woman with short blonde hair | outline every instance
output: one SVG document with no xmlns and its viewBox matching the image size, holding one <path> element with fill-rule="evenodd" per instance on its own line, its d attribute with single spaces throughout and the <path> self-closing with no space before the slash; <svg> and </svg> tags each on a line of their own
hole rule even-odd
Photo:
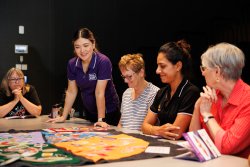
<svg viewBox="0 0 250 167">
<path fill-rule="evenodd" d="M 141 130 L 141 126 L 143 122 L 148 110 L 151 105 L 156 94 L 159 88 L 151 83 L 145 80 L 145 63 L 142 57 L 143 55 L 139 53 L 135 54 L 127 54 L 121 57 L 118 65 L 121 72 L 121 75 L 125 83 L 127 83 L 129 88 L 127 88 L 123 94 L 122 98 L 121 109 L 121 118 L 118 127 L 122 127 L 127 128 L 133 130 Z"/>
</svg>

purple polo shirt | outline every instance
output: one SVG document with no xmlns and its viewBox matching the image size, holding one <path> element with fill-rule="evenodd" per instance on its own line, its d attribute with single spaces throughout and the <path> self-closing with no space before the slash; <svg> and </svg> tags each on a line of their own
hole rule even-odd
<svg viewBox="0 0 250 167">
<path fill-rule="evenodd" d="M 119 98 L 116 91 L 112 78 L 112 66 L 111 62 L 108 57 L 104 55 L 99 52 L 93 54 L 90 64 L 86 73 L 83 72 L 82 64 L 82 60 L 78 57 L 75 57 L 69 60 L 67 68 L 67 76 L 69 80 L 75 80 L 79 89 L 81 93 L 82 101 L 85 108 L 89 113 L 96 114 L 98 113 L 97 110 L 95 94 L 95 90 L 97 82 L 97 80 L 108 80 L 108 81 L 105 92 L 106 111 L 104 112 L 109 113 L 116 111 L 119 106 Z"/>
</svg>

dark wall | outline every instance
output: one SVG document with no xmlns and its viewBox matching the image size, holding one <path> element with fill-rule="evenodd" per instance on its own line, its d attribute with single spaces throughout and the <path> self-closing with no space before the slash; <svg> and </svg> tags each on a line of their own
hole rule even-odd
<svg viewBox="0 0 250 167">
<path fill-rule="evenodd" d="M 166 42 L 178 40 L 184 38 L 192 45 L 193 69 L 193 76 L 192 80 L 196 85 L 200 87 L 204 84 L 204 80 L 201 76 L 199 68 L 200 62 L 200 55 L 206 50 L 209 45 L 224 41 L 236 44 L 246 53 L 247 63 L 243 73 L 243 78 L 249 83 L 250 81 L 248 76 L 249 66 L 248 58 L 250 45 L 250 2 L 247 0 L 238 0 L 233 2 L 212 0 L 199 2 L 192 0 L 180 2 L 181 1 L 168 1 L 156 0 L 152 1 L 138 0 L 110 0 L 106 1 L 94 0 L 77 0 L 67 1 L 45 0 L 0 0 L 0 76 L 1 79 L 8 69 L 19 62 L 19 55 L 14 54 L 14 44 L 25 44 L 29 45 L 29 54 L 24 55 L 24 63 L 28 65 L 28 70 L 24 72 L 28 77 L 28 82 L 36 87 L 42 102 L 44 108 L 43 113 L 49 112 L 52 104 L 60 101 L 67 86 L 66 68 L 67 62 L 73 55 L 71 40 L 74 31 L 80 27 L 88 27 L 93 31 L 97 39 L 99 50 L 108 56 L 111 60 L 113 64 L 113 78 L 120 96 L 127 86 L 122 79 L 117 65 L 120 58 L 123 54 L 139 52 L 143 54 L 146 64 L 147 80 L 161 87 L 162 85 L 159 78 L 155 73 L 156 67 L 156 59 L 158 48 Z M 25 28 L 25 33 L 22 35 L 18 34 L 18 26 L 22 24 Z"/>
<path fill-rule="evenodd" d="M 0 0 L 0 77 L 2 78 L 9 68 L 13 67 L 17 63 L 19 63 L 19 55 L 14 53 L 14 44 L 25 44 L 29 46 L 29 54 L 23 54 L 24 59 L 23 63 L 28 65 L 28 70 L 23 72 L 28 76 L 28 82 L 36 87 L 40 97 L 43 105 L 44 111 L 48 110 L 46 106 L 49 106 L 53 100 L 56 92 L 54 91 L 55 83 L 54 77 L 55 73 L 54 67 L 55 61 L 54 32 L 54 19 L 53 21 L 54 14 L 51 12 L 54 12 L 53 5 L 52 1 L 48 0 L 40 0 L 36 1 L 30 0 Z M 18 26 L 23 24 L 24 28 L 24 34 L 20 35 L 18 32 Z"/>
</svg>

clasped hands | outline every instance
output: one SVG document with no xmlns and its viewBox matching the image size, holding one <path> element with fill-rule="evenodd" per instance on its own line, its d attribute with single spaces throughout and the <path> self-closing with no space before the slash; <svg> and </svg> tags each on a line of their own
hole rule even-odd
<svg viewBox="0 0 250 167">
<path fill-rule="evenodd" d="M 178 133 L 180 129 L 180 127 L 173 125 L 169 123 L 168 123 L 166 124 L 165 124 L 161 126 L 158 127 L 156 131 L 157 135 L 165 138 L 171 140 L 177 140 L 175 139 L 179 138 L 179 133 Z"/>
<path fill-rule="evenodd" d="M 22 89 L 20 88 L 16 89 L 15 89 L 11 92 L 14 94 L 15 98 L 15 100 L 20 101 L 20 100 L 23 96 L 22 93 Z"/>
<path fill-rule="evenodd" d="M 204 92 L 201 92 L 200 95 L 201 99 L 200 100 L 200 112 L 203 117 L 208 116 L 206 115 L 211 115 L 211 110 L 210 112 L 211 108 L 213 102 L 214 104 L 217 100 L 217 97 L 216 92 L 214 88 L 210 88 L 209 86 L 204 86 L 203 88 Z"/>
</svg>

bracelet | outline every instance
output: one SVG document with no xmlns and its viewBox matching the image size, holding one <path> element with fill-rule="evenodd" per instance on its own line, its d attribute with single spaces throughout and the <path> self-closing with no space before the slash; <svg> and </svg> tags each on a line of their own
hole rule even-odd
<svg viewBox="0 0 250 167">
<path fill-rule="evenodd" d="M 205 116 L 203 120 L 206 125 L 210 119 L 214 118 L 215 117 L 211 115 L 209 116 Z"/>
<path fill-rule="evenodd" d="M 104 118 L 98 118 L 98 122 L 106 122 L 106 119 Z"/>
</svg>

